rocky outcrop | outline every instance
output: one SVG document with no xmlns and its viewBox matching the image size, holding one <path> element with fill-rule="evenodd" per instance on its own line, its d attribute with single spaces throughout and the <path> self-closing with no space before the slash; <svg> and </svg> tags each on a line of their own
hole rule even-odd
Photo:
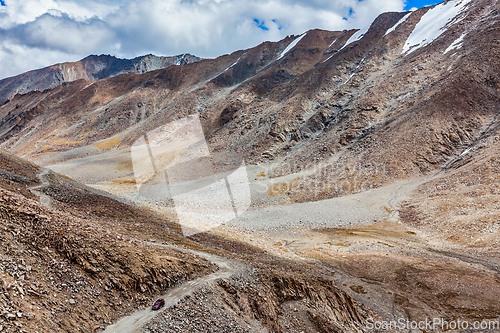
<svg viewBox="0 0 500 333">
<path fill-rule="evenodd" d="M 313 274 L 284 274 L 280 271 L 261 269 L 254 269 L 232 278 L 219 280 L 213 285 L 204 287 L 153 320 L 145 326 L 143 332 L 175 332 L 191 330 L 199 332 L 207 331 L 216 332 L 299 332 L 303 331 L 316 332 L 366 332 L 366 319 L 373 314 L 356 302 L 348 295 L 337 288 L 334 283 L 326 278 L 318 278 Z"/>
</svg>

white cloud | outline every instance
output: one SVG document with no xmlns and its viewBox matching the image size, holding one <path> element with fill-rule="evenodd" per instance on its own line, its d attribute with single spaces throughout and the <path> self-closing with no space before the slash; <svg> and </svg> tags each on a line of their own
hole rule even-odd
<svg viewBox="0 0 500 333">
<path fill-rule="evenodd" d="M 403 11 L 405 0 L 336 0 L 271 0 L 267 1 L 259 0 L 250 2 L 242 0 L 148 0 L 136 1 L 114 0 L 96 1 L 58 0 L 4 0 L 6 6 L 0 7 L 0 78 L 20 73 L 30 69 L 63 61 L 73 61 L 91 54 L 109 53 L 122 57 L 132 57 L 147 53 L 162 55 L 173 55 L 187 52 L 204 57 L 214 57 L 240 49 L 252 47 L 266 40 L 276 41 L 292 34 L 297 35 L 314 28 L 337 30 L 363 27 L 381 13 L 387 11 Z"/>
<path fill-rule="evenodd" d="M 103 18 L 115 11 L 119 8 L 119 2 L 113 1 L 106 3 L 91 1 L 80 2 L 76 0 L 24 0 L 20 1 L 16 0 L 4 0 L 5 6 L 0 7 L 0 12 L 4 12 L 8 14 L 8 19 L 0 21 L 0 28 L 4 28 L 29 22 L 46 13 L 52 14 L 57 16 L 62 13 L 64 13 L 76 21 L 82 21 L 94 17 Z"/>
<path fill-rule="evenodd" d="M 83 53 L 92 52 L 97 49 L 109 46 L 116 38 L 114 32 L 104 21 L 97 19 L 91 19 L 86 22 L 78 22 L 70 18 L 65 13 L 58 16 L 48 14 L 44 14 L 33 21 L 19 25 L 4 31 L 5 40 L 10 40 L 25 46 L 50 50 L 56 50 L 68 53 Z"/>
</svg>

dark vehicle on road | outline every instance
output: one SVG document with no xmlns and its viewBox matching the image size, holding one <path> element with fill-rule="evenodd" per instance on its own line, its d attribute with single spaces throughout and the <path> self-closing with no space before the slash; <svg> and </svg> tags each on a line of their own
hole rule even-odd
<svg viewBox="0 0 500 333">
<path fill-rule="evenodd" d="M 165 301 L 162 299 L 158 299 L 154 304 L 152 307 L 152 310 L 158 310 L 165 305 Z"/>
</svg>

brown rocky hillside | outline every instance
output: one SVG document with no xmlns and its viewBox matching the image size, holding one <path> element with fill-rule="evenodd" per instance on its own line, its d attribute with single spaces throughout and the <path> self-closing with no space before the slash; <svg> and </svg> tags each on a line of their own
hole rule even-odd
<svg viewBox="0 0 500 333">
<path fill-rule="evenodd" d="M 212 264 L 182 252 L 155 248 L 142 243 L 150 232 L 165 241 L 182 242 L 182 238 L 174 226 L 149 212 L 118 202 L 114 199 L 91 192 L 73 182 L 53 174 L 49 174 L 50 184 L 39 190 L 53 197 L 49 207 L 40 203 L 37 196 L 28 189 L 41 181 L 36 176 L 41 172 L 40 168 L 2 151 L 0 155 L 0 237 L 2 241 L 0 256 L 0 324 L 2 332 L 23 332 L 83 331 L 92 332 L 141 304 L 149 304 L 151 296 L 186 280 L 215 269 Z M 64 192 L 64 200 L 58 200 Z M 146 234 L 137 230 L 149 230 Z"/>
</svg>

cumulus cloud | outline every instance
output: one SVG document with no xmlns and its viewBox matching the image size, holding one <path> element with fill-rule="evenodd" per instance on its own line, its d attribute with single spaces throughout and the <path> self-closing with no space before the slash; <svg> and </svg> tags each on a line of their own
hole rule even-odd
<svg viewBox="0 0 500 333">
<path fill-rule="evenodd" d="M 276 41 L 292 34 L 298 35 L 310 29 L 340 30 L 364 27 L 383 11 L 402 11 L 405 5 L 404 0 L 265 0 L 257 0 L 250 2 L 243 0 L 149 0 L 136 1 L 116 0 L 93 1 L 61 0 L 3 0 L 5 5 L 0 8 L 0 78 L 63 61 L 74 61 L 90 54 L 111 54 L 121 57 L 133 57 L 143 54 L 172 55 L 184 53 L 190 53 L 203 57 L 214 57 L 240 49 L 252 47 L 266 40 Z"/>
<path fill-rule="evenodd" d="M 104 46 L 112 44 L 116 40 L 114 32 L 105 22 L 99 19 L 93 18 L 85 22 L 79 22 L 70 18 L 67 14 L 64 13 L 59 16 L 54 16 L 50 14 L 43 14 L 33 21 L 15 26 L 9 29 L 0 30 L 5 39 L 17 44 L 33 48 L 38 48 L 48 50 L 55 50 L 67 53 L 84 53 L 91 52 Z"/>
</svg>

